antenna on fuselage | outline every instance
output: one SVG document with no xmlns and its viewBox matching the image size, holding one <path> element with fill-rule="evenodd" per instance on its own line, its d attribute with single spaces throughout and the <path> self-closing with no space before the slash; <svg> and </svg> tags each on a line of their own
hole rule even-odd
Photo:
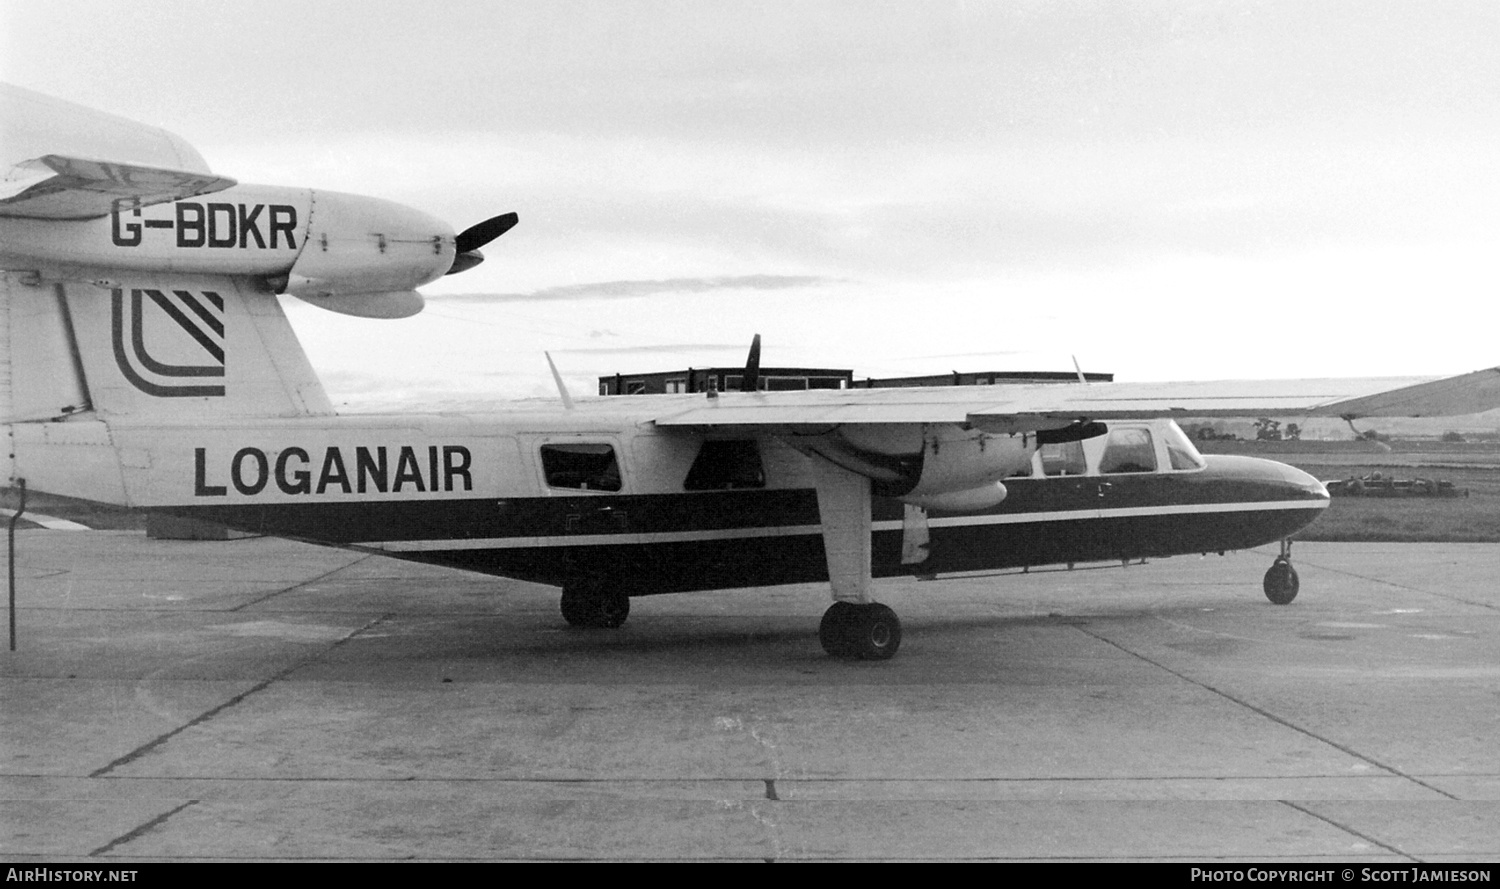
<svg viewBox="0 0 1500 889">
<path fill-rule="evenodd" d="M 569 411 L 574 410 L 574 403 L 558 370 L 549 353 L 544 351 L 545 356 L 565 410 Z"/>
<path fill-rule="evenodd" d="M 1084 385 L 1088 385 L 1088 381 L 1082 371 L 1077 358 L 1076 355 L 1070 355 L 1075 368 L 1075 371 L 1078 377 L 1079 382 Z"/>
</svg>

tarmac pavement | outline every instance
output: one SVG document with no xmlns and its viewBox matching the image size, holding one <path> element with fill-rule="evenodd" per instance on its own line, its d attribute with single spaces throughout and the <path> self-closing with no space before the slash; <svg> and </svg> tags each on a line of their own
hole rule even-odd
<svg viewBox="0 0 1500 889">
<path fill-rule="evenodd" d="M 1266 603 L 1259 585 L 1275 549 L 1119 567 L 877 583 L 877 595 L 903 617 L 902 651 L 888 663 L 831 660 L 816 641 L 827 590 L 814 585 L 639 598 L 624 629 L 585 631 L 563 624 L 554 589 L 271 539 L 200 542 L 148 540 L 143 533 L 31 530 L 17 536 L 19 651 L 0 655 L 0 855 L 7 861 L 282 860 L 815 860 L 819 859 L 1500 862 L 1500 544 L 1296 544 L 1302 595 L 1286 608 Z"/>
</svg>

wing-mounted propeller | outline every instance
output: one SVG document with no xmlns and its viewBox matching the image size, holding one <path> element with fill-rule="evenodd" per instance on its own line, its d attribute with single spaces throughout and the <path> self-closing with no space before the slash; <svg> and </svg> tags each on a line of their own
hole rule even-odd
<svg viewBox="0 0 1500 889">
<path fill-rule="evenodd" d="M 465 271 L 479 264 L 484 258 L 480 248 L 504 234 L 518 223 L 518 213 L 508 212 L 491 218 L 470 227 L 458 234 L 455 239 L 455 259 L 447 274 L 454 274 Z"/>
</svg>

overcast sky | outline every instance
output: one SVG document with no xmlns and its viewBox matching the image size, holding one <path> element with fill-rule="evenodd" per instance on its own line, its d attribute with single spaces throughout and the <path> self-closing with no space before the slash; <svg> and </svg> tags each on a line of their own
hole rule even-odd
<svg viewBox="0 0 1500 889">
<path fill-rule="evenodd" d="M 1070 369 L 1072 361 L 1131 380 L 1454 373 L 1500 364 L 1500 3 L 830 2 L 120 2 L 0 0 L 0 74 L 7 81 L 168 128 L 193 142 L 216 171 L 249 182 L 332 188 L 396 199 L 463 226 L 514 209 L 522 224 L 488 248 L 485 265 L 428 286 L 428 310 L 413 320 L 380 322 L 340 317 L 294 302 L 287 307 L 337 403 L 550 393 L 544 348 L 581 392 L 600 374 L 741 362 L 752 334 L 765 336 L 765 363 L 853 367 L 860 375 L 905 375 L 963 369 Z"/>
</svg>

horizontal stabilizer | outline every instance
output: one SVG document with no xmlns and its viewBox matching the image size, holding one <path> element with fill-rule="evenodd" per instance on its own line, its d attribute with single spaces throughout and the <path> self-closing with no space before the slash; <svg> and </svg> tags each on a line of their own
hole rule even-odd
<svg viewBox="0 0 1500 889">
<path fill-rule="evenodd" d="M 0 182 L 0 216 L 47 219 L 87 219 L 107 215 L 121 200 L 133 206 L 145 206 L 224 190 L 235 185 L 236 180 L 207 173 L 142 166 L 52 154 L 14 166 Z"/>
</svg>

